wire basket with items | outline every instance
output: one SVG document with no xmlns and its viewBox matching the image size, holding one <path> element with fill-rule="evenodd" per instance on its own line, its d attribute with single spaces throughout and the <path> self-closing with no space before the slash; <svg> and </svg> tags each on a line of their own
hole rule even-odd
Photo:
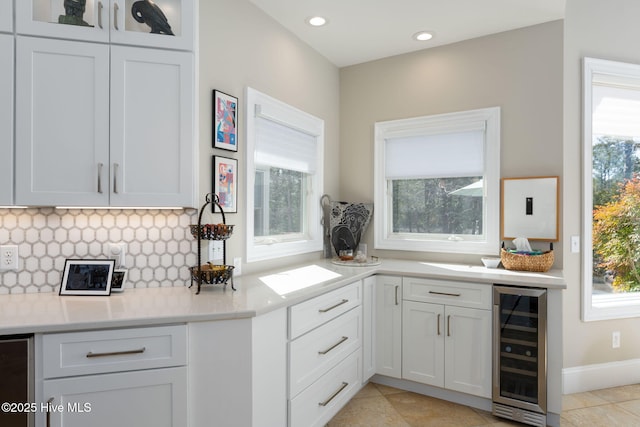
<svg viewBox="0 0 640 427">
<path fill-rule="evenodd" d="M 196 281 L 197 285 L 197 290 L 196 294 L 200 294 L 201 284 L 231 284 L 231 288 L 235 291 L 233 280 L 233 272 L 234 266 L 226 264 L 226 240 L 232 235 L 234 226 L 226 224 L 226 220 L 224 212 L 219 203 L 218 195 L 210 193 L 205 196 L 205 203 L 200 210 L 197 225 L 191 224 L 190 227 L 191 234 L 197 239 L 198 265 L 190 268 L 191 283 L 190 288 Z M 208 262 L 203 265 L 201 261 L 202 257 L 201 240 L 218 240 L 222 241 L 223 248 L 222 253 L 223 255 L 222 264 L 215 264 Z M 202 217 L 206 207 L 213 203 L 218 209 L 222 217 L 222 223 L 214 224 L 202 224 Z"/>
</svg>

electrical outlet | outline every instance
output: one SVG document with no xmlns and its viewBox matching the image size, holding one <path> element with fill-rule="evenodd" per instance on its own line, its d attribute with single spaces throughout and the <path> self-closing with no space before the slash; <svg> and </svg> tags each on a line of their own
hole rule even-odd
<svg viewBox="0 0 640 427">
<path fill-rule="evenodd" d="M 620 348 L 621 342 L 621 336 L 619 331 L 614 331 L 612 334 L 612 348 Z"/>
<path fill-rule="evenodd" d="M 115 268 L 126 268 L 126 255 L 127 243 L 107 243 L 107 257 L 115 260 Z"/>
<path fill-rule="evenodd" d="M 208 261 L 222 261 L 224 257 L 223 246 L 223 241 L 219 240 L 210 240 L 208 247 Z"/>
<path fill-rule="evenodd" d="M 14 245 L 7 245 L 3 246 L 0 246 L 0 270 L 18 270 L 19 259 L 18 252 L 18 246 Z"/>
<path fill-rule="evenodd" d="M 234 257 L 233 260 L 234 269 L 233 272 L 234 276 L 238 276 L 241 275 L 242 271 L 241 273 L 242 258 L 240 257 Z"/>
</svg>

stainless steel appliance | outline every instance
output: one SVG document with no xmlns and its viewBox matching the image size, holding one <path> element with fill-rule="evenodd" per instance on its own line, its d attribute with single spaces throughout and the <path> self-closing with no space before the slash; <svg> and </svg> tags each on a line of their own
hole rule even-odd
<svg viewBox="0 0 640 427">
<path fill-rule="evenodd" d="M 0 336 L 0 402 L 2 406 L 0 413 L 0 427 L 34 427 L 35 412 L 33 370 L 34 366 L 33 359 L 33 335 L 20 335 L 18 336 Z"/>
<path fill-rule="evenodd" d="M 536 426 L 546 426 L 546 376 L 547 372 L 546 331 L 547 295 L 545 289 L 541 289 L 501 286 L 495 285 L 494 289 L 493 304 L 494 345 L 493 350 L 493 415 Z"/>
</svg>

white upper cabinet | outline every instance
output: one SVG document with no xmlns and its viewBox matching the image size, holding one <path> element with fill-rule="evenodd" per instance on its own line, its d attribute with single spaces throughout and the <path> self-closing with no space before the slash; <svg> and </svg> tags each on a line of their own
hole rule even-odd
<svg viewBox="0 0 640 427">
<path fill-rule="evenodd" d="M 13 130 L 13 67 L 14 49 L 13 40 L 13 36 L 6 34 L 0 34 L 0 56 L 4 59 L 0 63 L 0 154 L 0 195 L 0 205 L 11 205 L 13 201 Z"/>
<path fill-rule="evenodd" d="M 0 32 L 13 32 L 13 15 L 12 8 L 13 0 L 0 0 Z"/>
<path fill-rule="evenodd" d="M 20 167 L 16 169 L 16 205 L 143 207 L 189 207 L 194 205 L 193 82 L 193 54 L 189 52 L 168 51 L 29 37 L 18 37 L 16 90 L 19 94 L 16 105 L 16 161 Z"/>
<path fill-rule="evenodd" d="M 18 0 L 16 4 L 16 29 L 18 34 L 72 39 L 84 41 L 103 42 L 184 50 L 193 50 L 195 34 L 195 0 L 156 0 L 152 2 L 148 0 L 86 0 L 84 12 L 71 1 L 65 9 L 64 0 Z"/>
<path fill-rule="evenodd" d="M 193 206 L 194 184 L 193 87 L 194 61 L 192 53 L 119 46 L 111 46 L 111 125 L 110 158 L 112 178 L 110 202 L 111 206 Z"/>
<path fill-rule="evenodd" d="M 108 206 L 109 199 L 109 46 L 97 44 L 28 37 L 18 37 L 16 59 L 16 91 L 21 95 L 16 98 L 16 171 L 16 205 L 59 205 Z"/>
</svg>

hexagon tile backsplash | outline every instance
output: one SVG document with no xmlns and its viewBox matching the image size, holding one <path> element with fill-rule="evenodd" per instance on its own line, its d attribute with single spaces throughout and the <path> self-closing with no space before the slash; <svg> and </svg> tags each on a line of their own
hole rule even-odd
<svg viewBox="0 0 640 427">
<path fill-rule="evenodd" d="M 15 271 L 0 271 L 0 295 L 13 293 L 58 292 L 66 258 L 89 259 L 106 258 L 107 243 L 127 243 L 126 266 L 129 270 L 127 287 L 183 286 L 189 284 L 190 277 L 188 267 L 196 265 L 197 242 L 189 233 L 189 224 L 197 220 L 197 210 L 133 210 L 28 208 L 24 209 L 0 209 L 0 245 L 18 245 L 19 269 Z"/>
</svg>

